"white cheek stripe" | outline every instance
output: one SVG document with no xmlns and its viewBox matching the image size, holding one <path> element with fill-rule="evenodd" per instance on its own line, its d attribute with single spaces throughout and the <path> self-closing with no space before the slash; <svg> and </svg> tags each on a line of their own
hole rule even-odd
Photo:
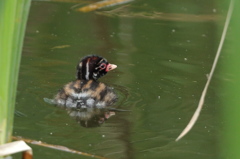
<svg viewBox="0 0 240 159">
<path fill-rule="evenodd" d="M 86 64 L 86 75 L 85 76 L 86 80 L 89 80 L 89 59 L 88 62 Z"/>
</svg>

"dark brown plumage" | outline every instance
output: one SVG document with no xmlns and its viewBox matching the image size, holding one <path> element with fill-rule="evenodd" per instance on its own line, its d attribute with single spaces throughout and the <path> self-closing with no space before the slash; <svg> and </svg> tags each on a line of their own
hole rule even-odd
<svg viewBox="0 0 240 159">
<path fill-rule="evenodd" d="M 112 104 L 116 101 L 117 98 L 115 93 L 114 93 L 113 89 L 107 86 L 103 83 L 92 80 L 76 80 L 65 85 L 58 93 L 55 97 L 54 99 L 56 104 L 58 105 L 65 106 L 68 108 L 78 108 L 76 109 L 83 108 L 92 108 L 94 107 L 99 108 L 103 108 Z"/>
</svg>

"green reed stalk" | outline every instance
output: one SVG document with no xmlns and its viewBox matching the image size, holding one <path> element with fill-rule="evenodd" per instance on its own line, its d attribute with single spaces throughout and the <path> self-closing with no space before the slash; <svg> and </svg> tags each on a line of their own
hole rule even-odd
<svg viewBox="0 0 240 159">
<path fill-rule="evenodd" d="M 16 92 L 18 75 L 23 41 L 27 19 L 30 6 L 30 0 L 0 0 L 0 145 L 5 143 L 11 141 L 11 137 L 12 133 L 14 112 Z"/>
<path fill-rule="evenodd" d="M 226 158 L 236 159 L 240 159 L 240 17 L 239 19 L 240 11 L 240 0 L 235 0 L 234 4 L 234 8 L 230 25 L 229 27 L 231 28 L 227 37 L 227 42 L 225 46 L 225 52 L 223 55 L 225 60 L 224 65 L 222 71 L 224 71 L 224 77 L 221 77 L 224 79 L 223 84 L 223 92 L 224 96 L 222 96 L 223 109 L 224 115 L 224 121 L 226 130 L 223 132 L 224 136 L 224 141 L 222 147 L 224 153 Z"/>
</svg>

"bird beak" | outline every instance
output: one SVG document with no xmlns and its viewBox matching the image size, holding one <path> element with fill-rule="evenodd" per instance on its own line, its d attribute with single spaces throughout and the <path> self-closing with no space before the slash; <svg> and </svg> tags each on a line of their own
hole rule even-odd
<svg viewBox="0 0 240 159">
<path fill-rule="evenodd" d="M 117 65 L 112 64 L 108 64 L 106 70 L 106 72 L 108 72 L 118 67 L 117 66 Z"/>
</svg>

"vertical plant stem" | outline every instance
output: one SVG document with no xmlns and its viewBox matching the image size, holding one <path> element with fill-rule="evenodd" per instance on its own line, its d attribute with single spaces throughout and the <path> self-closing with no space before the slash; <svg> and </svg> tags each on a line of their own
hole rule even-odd
<svg viewBox="0 0 240 159">
<path fill-rule="evenodd" d="M 27 19 L 30 6 L 30 0 L 0 0 L 0 70 L 1 68 L 0 77 L 0 136 L 0 144 L 2 144 L 10 141 L 12 132 L 13 125 L 13 121 L 15 102 L 17 83 L 22 47 L 26 24 Z"/>
<path fill-rule="evenodd" d="M 240 126 L 239 122 L 240 116 L 240 63 L 240 20 L 239 16 L 240 14 L 240 1 L 236 0 L 235 2 L 232 20 L 230 24 L 230 35 L 226 38 L 228 39 L 227 44 L 225 50 L 227 51 L 224 55 L 225 59 L 224 63 L 225 63 L 222 70 L 224 74 L 222 78 L 224 79 L 223 84 L 222 82 L 223 87 L 222 91 L 224 95 L 222 98 L 222 102 L 224 110 L 223 111 L 224 115 L 225 131 L 223 131 L 224 137 L 224 145 L 222 145 L 222 150 L 227 154 L 226 158 L 236 159 L 240 159 L 240 150 L 239 152 L 240 144 Z M 227 0 L 224 1 L 227 3 Z"/>
</svg>

